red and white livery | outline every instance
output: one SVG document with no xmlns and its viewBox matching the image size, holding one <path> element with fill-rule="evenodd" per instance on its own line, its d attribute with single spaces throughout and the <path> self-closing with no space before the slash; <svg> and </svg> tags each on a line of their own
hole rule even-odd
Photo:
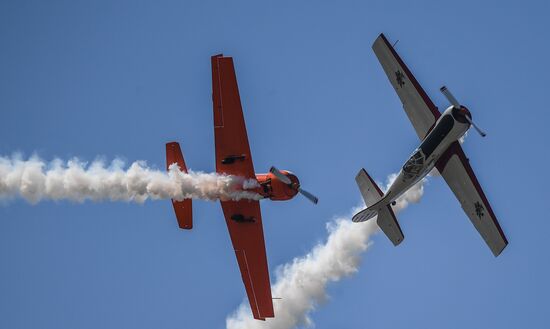
<svg viewBox="0 0 550 329">
<path fill-rule="evenodd" d="M 441 114 L 383 34 L 381 34 L 373 44 L 373 49 L 389 80 L 403 104 L 404 109 L 421 141 L 420 145 L 405 163 L 394 181 L 384 195 L 365 170 L 361 169 L 357 175 L 356 180 L 367 207 L 352 218 L 353 222 L 362 222 L 377 216 L 377 223 L 394 245 L 400 244 L 404 238 L 402 231 L 391 207 L 395 204 L 395 200 L 423 178 L 435 167 L 443 177 L 457 198 L 468 217 L 495 256 L 499 255 L 508 243 L 493 211 L 458 141 L 472 125 L 484 138 L 484 133 L 473 123 L 470 111 L 458 102 L 446 87 L 442 87 L 441 91 L 452 104 Z"/>
<path fill-rule="evenodd" d="M 317 205 L 318 197 L 302 189 L 297 176 L 290 172 L 272 167 L 269 173 L 261 174 L 255 173 L 233 62 L 233 58 L 220 55 L 211 56 L 212 74 L 212 92 L 216 166 L 217 173 L 238 176 L 257 182 L 257 188 L 247 190 L 258 193 L 262 198 L 277 201 L 290 200 L 299 193 Z M 228 200 L 220 201 L 229 233 L 250 305 L 253 317 L 259 320 L 264 320 L 275 316 L 273 306 L 261 213 L 259 201 L 243 199 L 238 201 Z M 182 201 L 172 200 L 176 217 L 180 228 L 188 230 L 193 228 L 192 207 L 192 200 L 186 199 Z M 188 172 L 179 144 L 175 142 L 166 143 L 167 168 L 176 163 L 181 171 Z"/>
</svg>

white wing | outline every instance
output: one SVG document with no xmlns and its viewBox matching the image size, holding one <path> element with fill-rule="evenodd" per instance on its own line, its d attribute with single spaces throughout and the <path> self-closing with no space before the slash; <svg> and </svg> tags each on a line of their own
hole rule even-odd
<svg viewBox="0 0 550 329">
<path fill-rule="evenodd" d="M 430 99 L 410 71 L 383 34 L 376 39 L 372 47 L 390 82 L 396 91 L 411 122 L 419 138 L 423 140 L 427 134 L 439 117 L 440 113 L 437 108 Z"/>
<path fill-rule="evenodd" d="M 498 256 L 507 245 L 508 242 L 486 197 L 461 147 L 458 142 L 454 142 L 438 161 L 436 166 L 443 177 L 459 201 L 462 207 L 474 226 L 485 241 L 495 256 Z"/>
</svg>

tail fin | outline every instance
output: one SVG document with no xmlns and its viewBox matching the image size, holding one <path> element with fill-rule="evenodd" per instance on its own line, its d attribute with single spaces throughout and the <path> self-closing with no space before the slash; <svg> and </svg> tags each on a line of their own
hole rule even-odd
<svg viewBox="0 0 550 329">
<path fill-rule="evenodd" d="M 182 201 L 177 201 L 172 199 L 173 206 L 178 223 L 178 224 L 181 229 L 192 229 L 193 224 L 192 215 L 192 199 L 186 199 Z M 179 143 L 175 142 L 171 142 L 166 144 L 166 149 L 167 171 L 172 164 L 177 163 L 181 171 L 187 173 L 187 167 L 186 167 Z"/>
<path fill-rule="evenodd" d="M 384 194 L 377 185 L 368 174 L 364 168 L 361 169 L 356 176 L 356 182 L 358 186 L 367 207 L 368 208 L 375 204 L 383 198 Z"/>
<path fill-rule="evenodd" d="M 352 217 L 352 222 L 363 222 L 377 216 L 377 224 L 395 246 L 403 242 L 404 236 L 390 204 L 383 202 L 379 202 L 383 199 L 384 195 L 377 185 L 368 174 L 365 169 L 361 169 L 355 178 L 365 203 L 368 207 Z"/>
</svg>

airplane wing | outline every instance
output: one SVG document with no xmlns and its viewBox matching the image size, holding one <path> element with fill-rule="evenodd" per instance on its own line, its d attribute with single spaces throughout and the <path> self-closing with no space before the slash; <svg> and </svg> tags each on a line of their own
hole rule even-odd
<svg viewBox="0 0 550 329">
<path fill-rule="evenodd" d="M 392 46 L 383 34 L 381 34 L 375 41 L 372 47 L 388 78 L 403 104 L 404 109 L 412 124 L 419 138 L 423 140 L 441 114 L 436 107 Z"/>
<path fill-rule="evenodd" d="M 459 201 L 463 209 L 470 219 L 472 223 L 496 257 L 498 256 L 506 246 L 508 242 L 486 197 L 459 143 L 456 140 L 441 157 L 435 165 Z"/>
<path fill-rule="evenodd" d="M 221 55 L 212 56 L 212 75 L 214 120 L 216 159 L 216 169 L 218 173 L 234 175 L 255 179 L 255 175 L 238 89 L 232 58 Z M 221 201 L 222 207 L 251 308 L 255 319 L 264 320 L 268 317 L 274 317 L 270 282 L 259 201 L 241 200 L 239 201 Z"/>
</svg>

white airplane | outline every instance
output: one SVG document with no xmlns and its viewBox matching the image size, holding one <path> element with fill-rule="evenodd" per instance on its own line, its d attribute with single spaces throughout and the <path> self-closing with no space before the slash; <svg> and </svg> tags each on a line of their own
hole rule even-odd
<svg viewBox="0 0 550 329">
<path fill-rule="evenodd" d="M 443 177 L 461 204 L 465 212 L 495 256 L 499 255 L 506 246 L 508 242 L 458 140 L 472 125 L 483 138 L 486 134 L 474 124 L 470 111 L 458 102 L 445 86 L 440 89 L 452 105 L 440 113 L 385 36 L 381 34 L 373 44 L 373 49 L 385 72 L 403 104 L 404 109 L 421 141 L 420 145 L 402 167 L 397 177 L 384 195 L 380 189 L 363 168 L 355 178 L 367 207 L 352 218 L 353 222 L 362 222 L 377 216 L 377 224 L 392 242 L 396 246 L 402 242 L 404 236 L 391 207 L 395 203 L 396 199 L 424 177 L 435 167 Z"/>
</svg>

